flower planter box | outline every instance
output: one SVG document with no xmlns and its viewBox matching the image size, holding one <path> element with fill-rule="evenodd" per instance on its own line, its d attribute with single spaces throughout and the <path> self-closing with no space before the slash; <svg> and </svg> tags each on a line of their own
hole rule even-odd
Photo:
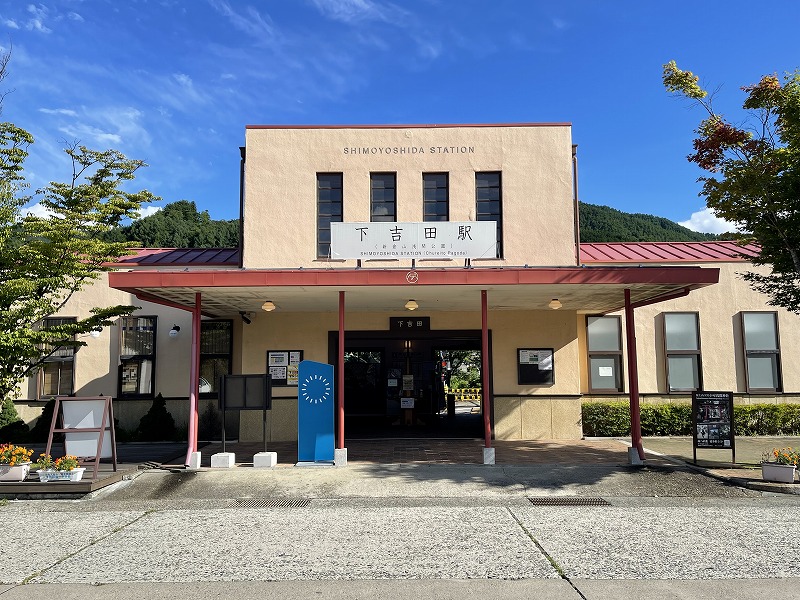
<svg viewBox="0 0 800 600">
<path fill-rule="evenodd" d="M 28 462 L 13 466 L 6 464 L 0 464 L 0 481 L 20 482 L 25 480 L 29 473 L 31 464 L 32 463 Z"/>
<path fill-rule="evenodd" d="M 37 471 L 40 482 L 70 481 L 75 482 L 81 480 L 85 470 L 85 468 L 76 468 L 70 471 L 40 470 Z"/>
<path fill-rule="evenodd" d="M 785 483 L 794 483 L 796 466 L 792 465 L 787 465 L 775 463 L 762 463 L 762 479 L 766 481 Z"/>
</svg>

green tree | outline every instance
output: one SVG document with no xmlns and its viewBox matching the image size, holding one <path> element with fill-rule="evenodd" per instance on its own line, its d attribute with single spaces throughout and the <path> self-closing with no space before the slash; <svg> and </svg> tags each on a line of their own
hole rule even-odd
<svg viewBox="0 0 800 600">
<path fill-rule="evenodd" d="M 239 220 L 212 220 L 207 211 L 198 212 L 195 202 L 184 200 L 180 200 L 166 205 L 161 211 L 109 232 L 107 239 L 117 241 L 133 241 L 145 247 L 158 248 L 224 248 L 237 247 L 239 243 Z"/>
<path fill-rule="evenodd" d="M 762 250 L 753 263 L 772 267 L 768 275 L 750 272 L 743 275 L 753 288 L 768 295 L 770 303 L 800 314 L 800 72 L 787 74 L 782 81 L 775 75 L 765 75 L 758 83 L 742 87 L 746 97 L 742 105 L 750 121 L 743 125 L 735 125 L 716 112 L 710 96 L 698 83 L 698 77 L 689 71 L 683 71 L 672 61 L 663 66 L 663 84 L 669 92 L 691 100 L 706 110 L 708 115 L 697 127 L 693 153 L 687 158 L 712 175 L 699 178 L 703 183 L 701 194 L 717 215 L 738 225 L 745 233 L 739 236 L 742 242 L 756 242 Z"/>
<path fill-rule="evenodd" d="M 44 319 L 57 313 L 73 294 L 99 278 L 100 274 L 111 269 L 107 265 L 130 253 L 131 243 L 103 241 L 102 236 L 122 220 L 137 216 L 141 205 L 155 198 L 148 191 L 128 192 L 121 188 L 134 178 L 135 172 L 145 164 L 141 161 L 128 159 L 116 150 L 100 152 L 76 145 L 65 150 L 72 162 L 72 174 L 67 183 L 53 182 L 33 195 L 49 213 L 47 217 L 24 215 L 22 209 L 32 198 L 23 194 L 28 187 L 24 178 L 23 165 L 33 138 L 28 132 L 10 123 L 0 123 L 0 399 L 12 399 L 20 382 L 32 373 L 59 346 L 81 346 L 86 344 L 75 337 L 99 327 L 110 325 L 115 317 L 133 312 L 132 305 L 92 308 L 90 316 L 73 322 L 45 328 Z"/>
</svg>

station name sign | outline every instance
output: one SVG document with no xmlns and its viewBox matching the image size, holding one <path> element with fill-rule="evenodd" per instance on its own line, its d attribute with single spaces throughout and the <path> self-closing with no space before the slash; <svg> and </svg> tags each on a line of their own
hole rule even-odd
<svg viewBox="0 0 800 600">
<path fill-rule="evenodd" d="M 344 155 L 410 155 L 433 154 L 475 154 L 475 146 L 431 146 L 427 147 L 421 146 L 357 146 L 353 147 L 350 146 L 341 148 Z"/>
<path fill-rule="evenodd" d="M 413 259 L 496 258 L 496 221 L 464 222 L 443 222 L 331 222 L 331 259 Z"/>
</svg>

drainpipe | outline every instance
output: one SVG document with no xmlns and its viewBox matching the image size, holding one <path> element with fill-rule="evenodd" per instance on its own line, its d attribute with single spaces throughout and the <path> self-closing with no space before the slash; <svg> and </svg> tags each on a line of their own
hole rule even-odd
<svg viewBox="0 0 800 600">
<path fill-rule="evenodd" d="M 640 461 L 645 459 L 642 443 L 638 380 L 638 367 L 634 315 L 634 311 L 631 301 L 630 289 L 624 289 L 625 305 L 627 354 L 630 406 L 631 428 L 631 437 L 632 447 L 636 448 Z"/>
<path fill-rule="evenodd" d="M 244 189 L 245 167 L 246 147 L 243 146 L 239 148 L 241 157 L 240 164 L 240 185 L 239 196 L 240 207 L 239 226 L 239 268 L 243 268 L 244 242 Z"/>
<path fill-rule="evenodd" d="M 578 191 L 578 170 L 577 149 L 577 145 L 573 144 L 572 149 L 573 190 L 574 216 L 575 244 L 575 248 L 576 266 L 581 266 L 580 236 L 579 206 Z"/>
</svg>

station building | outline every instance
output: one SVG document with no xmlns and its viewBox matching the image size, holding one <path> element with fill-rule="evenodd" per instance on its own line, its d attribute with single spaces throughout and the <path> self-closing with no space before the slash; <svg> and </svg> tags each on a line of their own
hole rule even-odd
<svg viewBox="0 0 800 600">
<path fill-rule="evenodd" d="M 735 402 L 799 402 L 800 394 L 800 323 L 796 315 L 767 305 L 767 297 L 752 290 L 737 274 L 755 268 L 748 261 L 758 250 L 729 242 L 580 244 L 577 157 L 569 123 L 485 125 L 319 126 L 248 126 L 241 154 L 241 245 L 234 249 L 144 249 L 124 260 L 105 278 L 71 299 L 58 318 L 75 318 L 102 304 L 132 303 L 142 308 L 106 330 L 95 332 L 77 352 L 59 352 L 21 390 L 18 411 L 29 421 L 52 394 L 114 395 L 114 411 L 123 427 L 133 428 L 158 393 L 167 399 L 169 411 L 189 428 L 189 450 L 196 449 L 198 419 L 206 404 L 214 403 L 220 374 L 271 373 L 274 401 L 267 417 L 267 442 L 297 439 L 298 361 L 309 360 L 333 364 L 336 372 L 337 447 L 351 434 L 401 437 L 411 427 L 435 437 L 449 414 L 441 383 L 448 353 L 465 350 L 480 352 L 482 392 L 477 421 L 464 422 L 462 435 L 493 439 L 580 439 L 582 402 L 613 399 L 630 401 L 634 418 L 640 402 L 689 401 L 693 389 L 734 391 Z M 239 440 L 262 441 L 262 414 L 244 410 L 236 417 Z"/>
</svg>

